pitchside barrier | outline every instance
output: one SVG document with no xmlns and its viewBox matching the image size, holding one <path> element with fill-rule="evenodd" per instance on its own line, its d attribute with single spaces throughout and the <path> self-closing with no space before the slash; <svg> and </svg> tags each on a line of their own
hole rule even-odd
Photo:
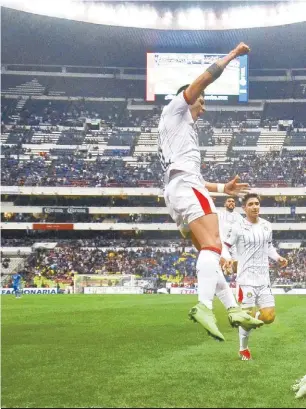
<svg viewBox="0 0 306 409">
<path fill-rule="evenodd" d="M 274 287 L 276 288 L 272 288 L 272 294 L 277 295 L 306 295 L 306 288 L 302 289 L 298 288 L 294 288 L 290 287 L 291 288 L 285 287 L 286 288 L 282 287 L 283 288 Z M 197 294 L 197 289 L 193 288 L 182 288 L 174 287 L 170 289 L 170 294 L 188 295 L 192 295 Z M 236 288 L 233 288 L 233 293 L 236 294 Z"/>
<path fill-rule="evenodd" d="M 58 293 L 57 288 L 23 288 L 20 290 L 22 293 L 23 294 L 34 294 L 39 295 L 43 294 L 45 295 L 56 294 Z M 14 289 L 12 288 L 0 288 L 1 294 L 2 295 L 9 295 L 14 294 Z"/>
<path fill-rule="evenodd" d="M 113 280 L 112 282 L 108 276 L 103 276 L 103 278 L 108 277 L 108 281 L 101 280 L 101 277 L 95 280 L 88 280 L 88 276 L 80 277 L 75 284 L 74 293 L 92 295 L 127 294 L 125 295 L 151 293 L 156 291 L 149 291 L 142 287 L 133 284 L 134 282 L 133 276 L 124 276 L 124 279 L 121 275 L 121 280 L 118 280 L 112 275 Z M 71 294 L 73 291 L 60 291 L 56 288 L 23 288 L 21 291 L 23 295 L 40 295 L 67 294 Z M 189 288 L 173 287 L 169 289 L 163 288 L 157 289 L 157 294 L 185 295 L 197 295 L 197 288 Z M 306 295 L 306 289 L 287 287 L 274 287 L 271 292 L 275 295 Z M 0 288 L 0 295 L 14 295 L 14 288 Z M 236 294 L 236 289 L 232 288 L 233 293 Z"/>
</svg>

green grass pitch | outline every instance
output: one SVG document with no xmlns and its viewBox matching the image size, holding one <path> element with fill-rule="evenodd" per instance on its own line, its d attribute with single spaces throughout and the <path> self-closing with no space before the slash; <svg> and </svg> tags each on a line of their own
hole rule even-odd
<svg viewBox="0 0 306 409">
<path fill-rule="evenodd" d="M 47 295 L 28 295 L 16 300 L 13 296 L 2 296 L 2 407 L 63 408 L 91 407 L 100 408 L 208 408 L 263 408 L 306 408 L 306 399 L 296 400 L 290 388 L 296 379 L 306 374 L 306 296 L 276 296 L 277 319 L 273 324 L 252 332 L 250 346 L 254 357 L 253 361 L 238 361 L 238 332 L 229 326 L 224 308 L 218 301 L 215 305 L 219 326 L 226 338 L 226 342 L 220 343 L 207 336 L 202 327 L 187 320 L 188 310 L 196 303 L 196 296 L 139 295 L 135 296 Z"/>
</svg>

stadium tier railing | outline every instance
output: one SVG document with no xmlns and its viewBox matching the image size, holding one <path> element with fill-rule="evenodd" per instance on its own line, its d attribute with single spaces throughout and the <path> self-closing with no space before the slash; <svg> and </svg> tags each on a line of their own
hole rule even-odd
<svg viewBox="0 0 306 409">
<path fill-rule="evenodd" d="M 100 214 L 107 215 L 105 214 L 126 215 L 135 214 L 168 215 L 168 211 L 165 206 L 161 207 L 136 206 L 132 207 L 113 206 L 105 207 L 68 206 L 16 206 L 11 203 L 2 202 L 0 203 L 1 209 L 1 213 L 42 214 L 50 214 L 54 215 L 59 214 Z M 291 209 L 290 205 L 285 207 L 261 207 L 261 215 L 291 215 Z M 295 214 L 306 214 L 306 207 L 300 206 L 296 206 L 295 210 Z M 243 214 L 243 210 L 240 208 L 236 208 L 236 211 Z M 217 207 L 217 211 L 222 209 Z"/>
<path fill-rule="evenodd" d="M 37 223 L 19 222 L 21 223 L 13 222 L 5 222 L 0 224 L 1 230 L 34 230 L 39 231 L 80 230 L 113 231 L 177 231 L 177 227 L 175 223 L 47 223 Z M 302 223 L 272 223 L 273 230 L 284 231 L 306 231 L 306 222 Z"/>
<path fill-rule="evenodd" d="M 113 187 L 63 187 L 53 186 L 55 187 L 47 186 L 2 186 L 2 194 L 15 195 L 36 195 L 73 196 L 119 196 L 123 195 L 132 196 L 163 196 L 163 189 L 161 188 Z M 256 192 L 261 196 L 306 196 L 306 186 L 302 187 L 288 187 L 260 188 L 256 188 Z M 213 196 L 226 196 L 226 195 L 219 193 L 214 193 Z"/>
</svg>

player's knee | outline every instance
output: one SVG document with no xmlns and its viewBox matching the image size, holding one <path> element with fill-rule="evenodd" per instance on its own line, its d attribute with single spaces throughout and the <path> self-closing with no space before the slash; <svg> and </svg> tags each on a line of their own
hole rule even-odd
<svg viewBox="0 0 306 409">
<path fill-rule="evenodd" d="M 275 316 L 275 311 L 271 309 L 270 311 L 270 309 L 266 311 L 261 311 L 260 314 L 259 319 L 263 321 L 266 324 L 270 324 L 274 322 L 276 315 Z"/>
</svg>

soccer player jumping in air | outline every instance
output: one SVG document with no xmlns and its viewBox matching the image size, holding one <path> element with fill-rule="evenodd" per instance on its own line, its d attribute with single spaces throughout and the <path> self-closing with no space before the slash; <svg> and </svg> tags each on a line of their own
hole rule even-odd
<svg viewBox="0 0 306 409">
<path fill-rule="evenodd" d="M 277 262 L 280 267 L 286 267 L 288 263 L 286 259 L 280 256 L 277 252 L 272 243 L 272 227 L 271 223 L 259 217 L 260 207 L 260 203 L 259 196 L 255 193 L 249 193 L 243 199 L 243 208 L 247 217 L 232 225 L 225 239 L 225 245 L 222 254 L 225 258 L 231 260 L 226 248 L 236 245 L 237 251 L 238 268 L 237 275 L 237 288 L 238 300 L 246 310 L 256 316 L 266 324 L 272 323 L 275 318 L 275 301 L 271 289 L 269 270 L 269 257 Z M 239 355 L 242 360 L 250 360 L 251 356 L 248 343 L 250 331 L 239 327 L 240 348 Z M 257 314 L 255 310 L 255 307 L 260 308 Z"/>
<path fill-rule="evenodd" d="M 213 338 L 224 341 L 224 337 L 217 327 L 212 305 L 215 293 L 221 300 L 228 310 L 229 320 L 232 326 L 242 326 L 247 330 L 260 326 L 264 323 L 248 315 L 237 304 L 220 268 L 220 258 L 222 246 L 219 234 L 219 228 L 217 212 L 209 192 L 224 192 L 230 195 L 245 194 L 248 190 L 248 184 L 238 183 L 238 176 L 226 184 L 211 183 L 204 181 L 201 175 L 201 161 L 198 137 L 195 127 L 195 123 L 200 115 L 205 112 L 204 99 L 204 90 L 220 76 L 227 65 L 237 57 L 247 54 L 250 50 L 246 44 L 240 43 L 237 47 L 224 57 L 213 64 L 191 84 L 183 86 L 179 89 L 175 98 L 163 109 L 159 124 L 158 151 L 164 174 L 165 189 L 164 196 L 169 213 L 183 234 L 190 232 L 194 244 L 199 251 L 199 255 L 196 266 L 198 279 L 198 293 L 199 303 L 190 310 L 190 318 L 202 325 Z"/>
</svg>

